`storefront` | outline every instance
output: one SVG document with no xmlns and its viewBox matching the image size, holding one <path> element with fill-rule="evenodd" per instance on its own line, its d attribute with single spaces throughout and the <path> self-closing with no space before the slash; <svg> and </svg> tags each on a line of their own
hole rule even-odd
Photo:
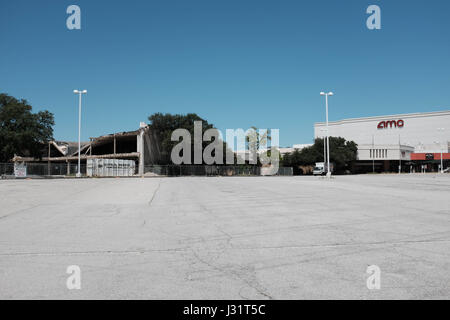
<svg viewBox="0 0 450 320">
<path fill-rule="evenodd" d="M 414 165 L 415 172 L 435 172 L 440 171 L 442 163 L 444 169 L 449 168 L 450 166 L 450 153 L 442 153 L 442 162 L 441 159 L 441 153 L 414 153 L 411 155 L 411 159 Z"/>
</svg>

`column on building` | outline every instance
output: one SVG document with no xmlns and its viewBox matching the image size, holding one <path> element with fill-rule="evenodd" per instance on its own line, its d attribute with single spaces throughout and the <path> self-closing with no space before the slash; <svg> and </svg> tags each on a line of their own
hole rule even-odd
<svg viewBox="0 0 450 320">
<path fill-rule="evenodd" d="M 137 151 L 139 154 L 139 159 L 138 174 L 143 176 L 144 172 L 145 157 L 144 146 L 144 137 L 146 124 L 142 122 L 140 124 L 139 133 L 137 136 Z"/>
</svg>

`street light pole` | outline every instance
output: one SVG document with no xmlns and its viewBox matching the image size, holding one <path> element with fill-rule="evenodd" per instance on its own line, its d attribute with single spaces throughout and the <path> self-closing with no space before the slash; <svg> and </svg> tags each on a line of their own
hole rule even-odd
<svg viewBox="0 0 450 320">
<path fill-rule="evenodd" d="M 443 149 L 441 145 L 440 141 L 434 141 L 434 143 L 438 145 L 440 149 L 440 159 L 441 157 L 440 172 L 442 175 L 443 171 Z"/>
<path fill-rule="evenodd" d="M 327 132 L 327 129 L 321 129 L 322 134 L 323 146 L 323 161 L 325 165 L 326 159 L 326 147 L 325 132 Z"/>
<path fill-rule="evenodd" d="M 79 115 L 78 127 L 78 171 L 76 175 L 77 177 L 81 177 L 81 172 L 80 168 L 81 164 L 81 106 L 82 106 L 81 102 L 82 98 L 82 94 L 86 94 L 87 92 L 87 90 L 73 90 L 74 93 L 79 95 L 79 112 L 78 117 Z"/>
<path fill-rule="evenodd" d="M 327 92 L 329 93 L 321 92 L 320 95 L 325 96 L 326 100 L 326 125 L 327 135 L 326 133 L 327 141 L 327 178 L 331 178 L 330 163 L 330 159 L 329 140 L 329 135 L 328 116 L 328 96 L 332 96 L 333 94 L 333 92 Z"/>
<path fill-rule="evenodd" d="M 441 144 L 440 143 L 440 148 L 441 154 L 440 159 L 441 157 L 441 174 L 444 173 L 443 164 L 443 148 Z M 439 128 L 436 130 L 444 132 L 445 128 Z"/>
<path fill-rule="evenodd" d="M 372 134 L 372 149 L 371 153 L 372 161 L 373 173 L 375 173 L 375 169 L 374 158 L 373 154 L 374 152 L 374 134 Z"/>
<path fill-rule="evenodd" d="M 401 148 L 400 133 L 399 135 L 399 174 L 401 174 L 401 169 L 402 165 L 401 160 L 402 162 L 402 153 Z"/>
</svg>

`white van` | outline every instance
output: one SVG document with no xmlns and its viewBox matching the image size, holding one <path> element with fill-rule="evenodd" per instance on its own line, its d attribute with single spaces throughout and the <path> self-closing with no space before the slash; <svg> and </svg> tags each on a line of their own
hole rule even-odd
<svg viewBox="0 0 450 320">
<path fill-rule="evenodd" d="M 325 175 L 327 172 L 327 167 L 326 163 L 322 162 L 317 162 L 313 170 L 313 175 Z M 334 167 L 333 163 L 330 163 L 330 171 L 333 172 Z"/>
</svg>

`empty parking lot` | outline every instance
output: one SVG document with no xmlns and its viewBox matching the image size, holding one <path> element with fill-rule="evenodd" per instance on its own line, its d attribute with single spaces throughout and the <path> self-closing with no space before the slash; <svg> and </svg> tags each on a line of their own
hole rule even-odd
<svg viewBox="0 0 450 320">
<path fill-rule="evenodd" d="M 450 175 L 413 175 L 397 175 L 338 176 L 330 181 L 317 177 L 215 177 L 10 180 L 0 180 L 0 298 L 5 299 L 239 299 L 409 299 L 450 299 Z M 79 266 L 81 271 L 81 290 L 68 290 L 66 268 L 71 265 Z M 365 282 L 370 275 L 366 271 L 371 264 L 381 269 L 381 289 L 369 290 Z"/>
</svg>

